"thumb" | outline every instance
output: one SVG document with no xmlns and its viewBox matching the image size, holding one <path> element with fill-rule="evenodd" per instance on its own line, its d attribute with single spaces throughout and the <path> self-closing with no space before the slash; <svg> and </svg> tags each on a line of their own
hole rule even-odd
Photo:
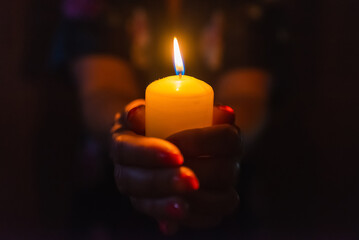
<svg viewBox="0 0 359 240">
<path fill-rule="evenodd" d="M 138 99 L 128 104 L 125 108 L 125 112 L 124 117 L 125 115 L 124 121 L 126 121 L 126 125 L 129 129 L 130 130 L 136 133 L 136 134 L 143 135 L 145 134 L 145 101 L 142 99 Z"/>
<path fill-rule="evenodd" d="M 138 134 L 143 135 L 145 134 L 145 102 L 143 99 L 139 99 L 132 102 L 126 106 L 125 111 L 125 117 L 126 125 L 131 130 Z M 213 125 L 226 124 L 234 124 L 235 120 L 235 115 L 234 110 L 230 107 L 226 105 L 215 105 L 213 111 Z"/>
<path fill-rule="evenodd" d="M 213 111 L 213 125 L 226 124 L 234 124 L 235 120 L 235 115 L 234 110 L 230 107 L 226 105 L 220 105 L 218 104 L 214 106 Z"/>
</svg>

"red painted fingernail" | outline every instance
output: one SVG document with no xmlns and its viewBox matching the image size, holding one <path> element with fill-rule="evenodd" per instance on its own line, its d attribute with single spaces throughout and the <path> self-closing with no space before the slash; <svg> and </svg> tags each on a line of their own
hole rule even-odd
<svg viewBox="0 0 359 240">
<path fill-rule="evenodd" d="M 190 170 L 187 168 L 182 167 L 181 166 L 179 175 L 175 176 L 173 179 L 175 188 L 180 192 L 185 192 L 197 190 L 199 189 L 199 184 L 198 180 L 191 170 Z"/>
<path fill-rule="evenodd" d="M 130 129 L 131 130 L 138 134 L 143 135 L 145 135 L 145 131 L 144 126 L 145 125 L 144 120 L 144 111 L 138 111 L 145 107 L 144 105 L 140 105 L 138 106 L 133 108 L 128 112 L 126 117 L 127 125 Z"/>
<path fill-rule="evenodd" d="M 233 124 L 235 121 L 235 115 L 234 110 L 230 107 L 226 105 L 222 105 L 218 104 L 219 105 L 215 105 L 214 112 L 213 124 Z"/>
<path fill-rule="evenodd" d="M 233 114 L 234 114 L 234 112 L 233 108 L 229 107 L 231 106 L 223 105 L 219 105 L 221 104 L 217 105 L 216 105 L 220 110 Z"/>
<path fill-rule="evenodd" d="M 159 152 L 159 158 L 161 158 L 162 159 L 164 163 L 169 164 L 169 163 L 173 163 L 173 165 L 178 166 L 178 165 L 182 165 L 184 160 L 182 155 L 179 153 L 163 152 Z"/>
<path fill-rule="evenodd" d="M 138 106 L 137 106 L 131 109 L 127 114 L 127 121 L 128 121 L 130 122 L 133 118 L 134 117 L 136 112 L 140 109 L 144 107 L 144 105 L 140 105 Z"/>
<path fill-rule="evenodd" d="M 176 201 L 175 201 L 168 203 L 166 207 L 166 213 L 173 217 L 174 218 L 179 219 L 183 219 L 185 217 L 185 213 L 187 209 L 186 205 L 180 203 Z"/>
</svg>

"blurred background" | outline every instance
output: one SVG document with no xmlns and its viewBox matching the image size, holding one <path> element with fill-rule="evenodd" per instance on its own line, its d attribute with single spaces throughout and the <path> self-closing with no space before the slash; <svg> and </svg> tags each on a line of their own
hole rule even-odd
<svg viewBox="0 0 359 240">
<path fill-rule="evenodd" d="M 254 159 L 246 164 L 241 188 L 245 194 L 240 211 L 242 217 L 234 218 L 221 228 L 229 239 L 241 236 L 250 239 L 357 239 L 356 232 L 359 228 L 358 144 L 359 128 L 359 77 L 357 64 L 359 55 L 358 2 L 353 0 L 337 1 L 310 1 L 288 0 L 281 3 L 285 23 L 288 28 L 288 41 L 286 69 L 290 86 L 286 102 L 272 111 L 270 120 L 257 141 L 247 150 L 249 158 Z M 0 105 L 1 109 L 0 126 L 1 131 L 0 144 L 0 239 L 68 239 L 90 230 L 89 239 L 111 239 L 105 229 L 123 224 L 128 239 L 134 239 L 144 218 L 130 213 L 128 202 L 116 195 L 115 186 L 91 181 L 91 177 L 86 179 L 87 183 L 77 186 L 72 179 L 82 179 L 78 170 L 79 145 L 83 136 L 81 117 L 78 112 L 79 102 L 76 92 L 76 86 L 69 84 L 65 76 L 51 70 L 49 63 L 55 34 L 61 20 L 61 1 L 29 0 L 2 1 L 0 9 Z M 87 176 L 102 174 L 95 162 L 87 161 Z M 113 223 L 119 213 L 125 212 L 126 218 Z M 115 209 L 99 205 L 118 205 Z M 88 198 L 89 202 L 76 202 Z M 90 208 L 99 209 L 87 213 Z M 112 179 L 112 175 L 103 178 Z M 77 229 L 86 229 L 80 233 Z"/>
</svg>

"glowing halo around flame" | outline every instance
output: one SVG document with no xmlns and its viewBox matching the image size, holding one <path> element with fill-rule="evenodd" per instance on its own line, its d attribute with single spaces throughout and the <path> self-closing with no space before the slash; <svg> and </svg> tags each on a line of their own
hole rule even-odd
<svg viewBox="0 0 359 240">
<path fill-rule="evenodd" d="M 183 62 L 179 47 L 179 45 L 176 37 L 174 37 L 174 63 L 175 67 L 176 75 L 184 75 L 185 71 Z"/>
</svg>

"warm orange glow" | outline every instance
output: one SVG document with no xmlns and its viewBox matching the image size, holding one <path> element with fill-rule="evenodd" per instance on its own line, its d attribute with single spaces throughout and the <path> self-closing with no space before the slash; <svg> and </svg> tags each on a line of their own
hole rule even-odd
<svg viewBox="0 0 359 240">
<path fill-rule="evenodd" d="M 217 107 L 221 110 L 225 111 L 225 112 L 233 114 L 234 112 L 233 108 L 229 107 L 231 106 L 224 105 L 220 105 Z"/>
<path fill-rule="evenodd" d="M 174 47 L 173 62 L 177 75 L 169 76 L 152 82 L 146 89 L 145 100 L 146 104 L 145 113 L 145 130 L 146 136 L 164 139 L 175 133 L 188 129 L 208 127 L 212 125 L 213 121 L 213 101 L 214 95 L 212 87 L 206 83 L 200 80 L 190 76 L 184 75 L 184 67 L 177 39 L 174 37 Z M 198 184 L 194 181 L 192 184 L 194 189 L 199 188 Z M 179 162 L 184 159 L 178 159 Z"/>
<path fill-rule="evenodd" d="M 182 57 L 180 51 L 178 42 L 176 37 L 174 37 L 174 60 L 175 70 L 177 75 L 184 75 L 184 67 Z"/>
<path fill-rule="evenodd" d="M 187 189 L 196 190 L 198 190 L 200 186 L 199 182 L 197 178 L 191 170 L 185 167 L 181 167 L 180 170 L 180 178 L 186 182 L 187 184 Z"/>
</svg>

